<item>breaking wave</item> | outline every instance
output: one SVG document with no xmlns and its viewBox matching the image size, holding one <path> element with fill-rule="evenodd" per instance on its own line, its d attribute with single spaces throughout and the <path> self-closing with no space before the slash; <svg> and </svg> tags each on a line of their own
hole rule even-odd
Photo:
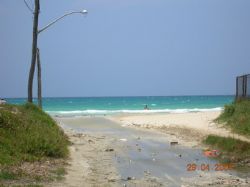
<svg viewBox="0 0 250 187">
<path fill-rule="evenodd" d="M 160 113 L 179 113 L 198 112 L 203 112 L 216 111 L 220 111 L 224 108 L 220 107 L 215 107 L 217 108 L 206 108 L 202 109 L 198 108 L 188 109 L 164 109 L 146 110 L 83 110 L 65 111 L 45 111 L 48 113 L 52 115 L 63 115 L 70 116 L 87 115 L 102 115 L 117 114 L 122 113 L 135 114 Z"/>
</svg>

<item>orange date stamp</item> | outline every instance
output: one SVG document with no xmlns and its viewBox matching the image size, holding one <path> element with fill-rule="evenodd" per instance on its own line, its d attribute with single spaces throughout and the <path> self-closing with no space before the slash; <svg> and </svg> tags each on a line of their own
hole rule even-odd
<svg viewBox="0 0 250 187">
<path fill-rule="evenodd" d="M 186 167 L 187 171 L 215 171 L 223 171 L 232 170 L 234 168 L 234 164 L 232 163 L 221 163 L 211 164 L 207 164 L 201 163 L 203 164 L 188 163 Z"/>
</svg>

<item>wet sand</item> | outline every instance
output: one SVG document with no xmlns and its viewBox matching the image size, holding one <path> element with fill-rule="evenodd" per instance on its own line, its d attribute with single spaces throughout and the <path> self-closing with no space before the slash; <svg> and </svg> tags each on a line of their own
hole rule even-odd
<svg viewBox="0 0 250 187">
<path fill-rule="evenodd" d="M 227 186 L 231 185 L 240 186 L 247 186 L 249 179 L 248 175 L 235 172 L 231 170 L 222 172 L 213 169 L 217 161 L 208 158 L 203 155 L 200 146 L 186 146 L 184 141 L 180 141 L 176 135 L 163 133 L 153 129 L 141 128 L 126 126 L 122 123 L 118 122 L 121 118 L 117 116 L 110 121 L 110 117 L 88 117 L 58 118 L 56 119 L 69 136 L 72 143 L 70 147 L 71 155 L 67 169 L 68 172 L 62 182 L 51 186 L 146 186 Z M 210 171 L 187 171 L 187 165 L 191 163 L 196 163 L 197 165 L 206 164 L 210 165 Z M 170 141 L 177 141 L 178 145 L 171 146 Z M 125 120 L 123 115 L 122 120 Z"/>
</svg>

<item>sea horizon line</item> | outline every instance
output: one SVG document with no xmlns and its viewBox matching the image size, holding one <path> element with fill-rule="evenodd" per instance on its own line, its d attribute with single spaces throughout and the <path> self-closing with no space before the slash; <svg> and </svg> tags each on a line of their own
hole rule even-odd
<svg viewBox="0 0 250 187">
<path fill-rule="evenodd" d="M 43 99 L 61 98 L 63 99 L 66 98 L 122 98 L 126 97 L 131 98 L 148 97 L 208 97 L 206 96 L 210 97 L 227 96 L 236 96 L 233 94 L 222 94 L 208 95 L 210 94 L 203 95 L 199 95 L 193 94 L 195 95 L 148 95 L 142 96 L 144 95 L 136 96 L 104 96 L 53 96 L 43 97 Z M 28 97 L 0 97 L 3 99 L 25 99 Z M 32 97 L 36 100 L 38 98 L 36 97 Z"/>
</svg>

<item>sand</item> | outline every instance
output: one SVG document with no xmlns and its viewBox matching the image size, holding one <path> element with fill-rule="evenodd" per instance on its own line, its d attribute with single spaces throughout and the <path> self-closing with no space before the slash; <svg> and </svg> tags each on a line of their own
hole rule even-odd
<svg viewBox="0 0 250 187">
<path fill-rule="evenodd" d="M 115 134 L 118 131 L 123 131 L 124 127 L 123 127 L 103 118 L 87 117 L 80 117 L 78 118 L 60 118 L 56 119 L 61 127 L 62 127 L 69 138 L 71 143 L 70 147 L 70 155 L 66 169 L 67 172 L 63 180 L 55 183 L 45 184 L 45 186 L 57 187 L 64 186 L 74 187 L 89 186 L 128 186 L 160 186 L 161 184 L 155 177 L 147 176 L 138 179 L 132 176 L 128 173 L 127 177 L 122 177 L 117 169 L 116 161 L 127 151 L 127 144 L 126 146 L 127 139 L 123 139 Z M 103 123 L 103 127 L 97 125 L 92 123 L 93 119 L 99 125 Z M 106 130 L 109 129 L 109 132 L 101 132 Z M 79 129 L 83 130 L 85 132 L 79 132 Z M 109 134 L 114 130 L 115 130 L 114 134 Z M 129 163 L 129 159 L 127 157 L 127 163 Z M 63 124 L 69 124 L 67 127 Z M 139 134 L 135 135 L 139 137 Z"/>
<path fill-rule="evenodd" d="M 233 174 L 222 172 L 201 172 L 193 175 L 186 172 L 186 160 L 189 164 L 195 157 L 194 151 L 200 149 L 199 144 L 204 137 L 209 134 L 216 134 L 224 136 L 232 136 L 231 131 L 217 125 L 213 121 L 219 114 L 219 112 L 200 112 L 198 113 L 168 114 L 132 115 L 125 114 L 121 115 L 98 117 L 89 117 L 57 118 L 58 123 L 69 137 L 71 142 L 70 149 L 70 157 L 66 168 L 67 172 L 64 180 L 55 183 L 51 183 L 44 186 L 67 186 L 71 187 L 90 186 L 169 186 L 168 184 L 176 186 L 214 186 L 230 186 L 231 183 L 235 186 L 247 186 L 249 183 L 249 177 L 240 177 Z M 121 166 L 126 168 L 133 167 L 135 171 L 131 173 L 127 172 L 121 174 Z M 180 171 L 188 175 L 179 178 L 175 177 L 174 170 Z M 168 148 L 169 144 L 172 140 L 177 141 L 179 145 L 175 148 Z M 149 158 L 153 155 L 151 151 L 158 153 L 151 158 L 156 157 L 156 162 Z M 161 176 L 161 170 L 166 173 L 167 178 Z M 156 167 L 160 175 L 152 173 Z M 249 141 L 246 137 L 240 136 L 236 137 Z M 136 176 L 139 172 L 145 175 L 141 177 Z M 137 169 L 137 165 L 142 167 Z M 177 156 L 181 153 L 182 157 Z M 146 171 L 144 166 L 147 166 Z M 134 154 L 128 154 L 129 152 Z"/>
<path fill-rule="evenodd" d="M 70 157 L 68 160 L 68 164 L 66 168 L 67 172 L 63 181 L 55 183 L 50 184 L 47 186 L 55 187 L 68 186 L 66 187 L 95 186 L 99 186 L 100 184 L 103 186 L 118 186 L 117 180 L 118 176 L 117 171 L 112 162 L 115 152 L 107 151 L 112 143 L 112 139 L 107 138 L 102 135 L 91 135 L 79 133 L 75 131 L 67 129 L 64 129 L 69 138 L 71 142 L 70 149 Z"/>
<path fill-rule="evenodd" d="M 124 126 L 136 127 L 140 127 L 159 130 L 166 133 L 178 136 L 177 138 L 185 139 L 185 141 L 189 142 L 193 142 L 189 145 L 191 145 L 198 142 L 208 135 L 211 134 L 227 137 L 233 137 L 245 141 L 250 142 L 250 138 L 233 133 L 230 129 L 226 129 L 222 124 L 219 125 L 213 121 L 220 115 L 220 112 L 197 112 L 195 113 L 190 113 L 158 114 L 151 114 L 129 115 L 123 115 L 111 117 L 110 119 L 123 123 Z"/>
</svg>

